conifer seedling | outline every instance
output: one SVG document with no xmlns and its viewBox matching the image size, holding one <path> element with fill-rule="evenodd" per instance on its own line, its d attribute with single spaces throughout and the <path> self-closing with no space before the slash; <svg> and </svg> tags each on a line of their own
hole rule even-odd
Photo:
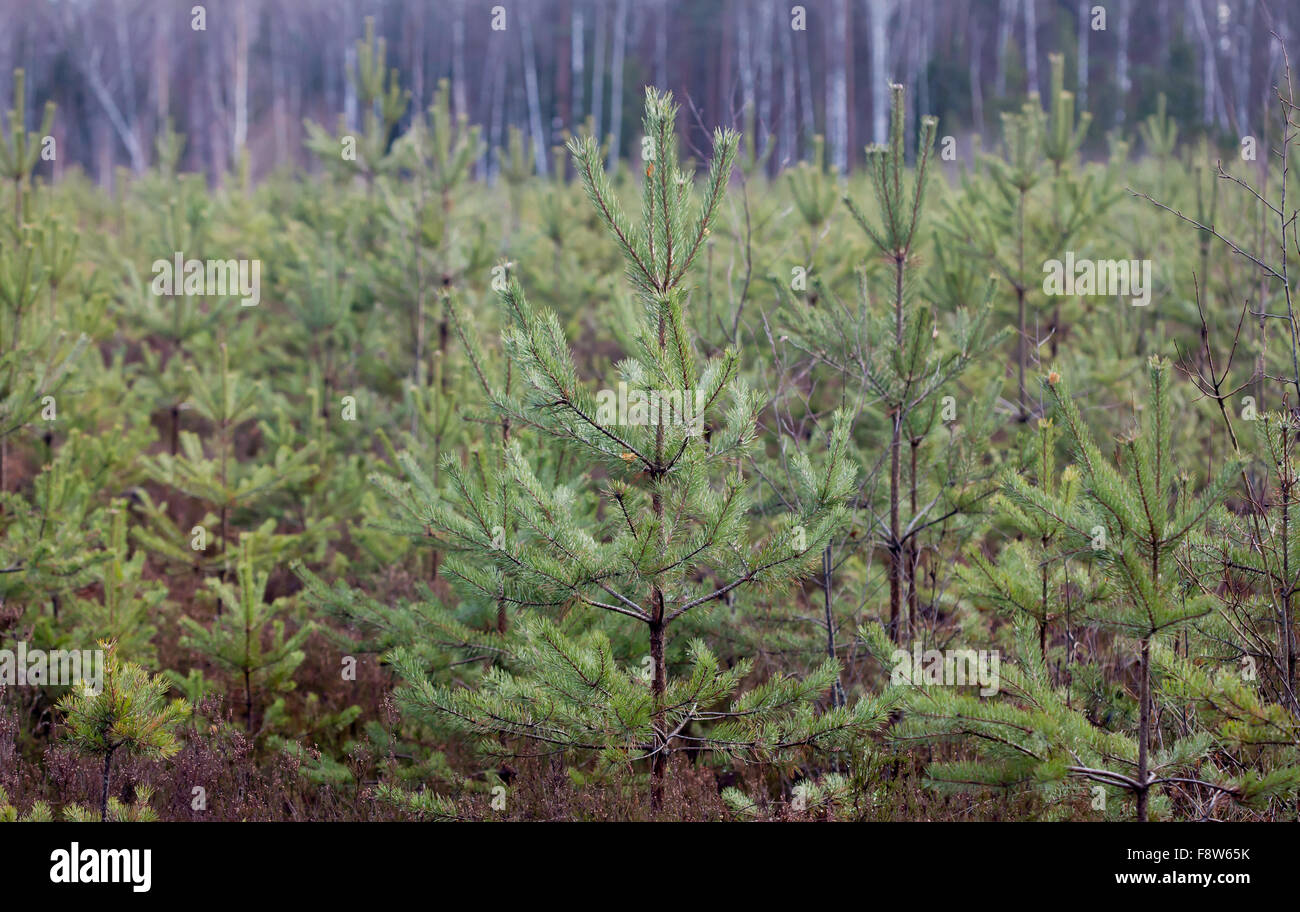
<svg viewBox="0 0 1300 912">
<path fill-rule="evenodd" d="M 166 759 L 178 752 L 181 745 L 173 730 L 188 714 L 189 708 L 184 700 L 167 700 L 168 685 L 164 677 L 151 675 L 137 664 L 124 660 L 117 654 L 116 644 L 104 641 L 99 646 L 106 651 L 103 680 L 96 694 L 84 685 L 96 682 L 77 682 L 58 704 L 67 725 L 67 739 L 77 752 L 98 758 L 102 763 L 100 805 L 100 820 L 108 819 L 110 779 L 114 757 L 137 756 L 152 759 Z"/>
</svg>

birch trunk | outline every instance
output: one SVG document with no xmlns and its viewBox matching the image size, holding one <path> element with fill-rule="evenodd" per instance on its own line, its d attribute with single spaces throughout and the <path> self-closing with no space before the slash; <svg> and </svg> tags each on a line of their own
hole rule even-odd
<svg viewBox="0 0 1300 912">
<path fill-rule="evenodd" d="M 595 139 L 599 143 L 603 137 L 602 128 L 604 78 L 605 36 L 605 4 L 597 4 L 593 50 L 591 104 L 591 115 L 593 119 L 593 131 Z"/>
<path fill-rule="evenodd" d="M 802 120 L 802 130 L 805 150 L 811 149 L 812 137 L 816 134 L 815 119 L 815 106 L 813 97 L 811 63 L 810 64 L 807 33 L 803 32 L 799 43 L 800 87 L 800 104 Z"/>
<path fill-rule="evenodd" d="M 889 84 L 887 66 L 886 27 L 889 14 L 889 0 L 869 0 L 870 18 L 872 136 L 872 143 L 885 143 L 888 139 Z"/>
<path fill-rule="evenodd" d="M 611 66 L 610 119 L 611 141 L 609 155 L 609 170 L 616 170 L 619 160 L 622 124 L 623 90 L 623 75 L 626 45 L 626 23 L 628 8 L 628 0 L 618 0 L 614 20 L 613 53 Z"/>
<path fill-rule="evenodd" d="M 782 106 L 778 157 L 781 165 L 785 166 L 794 161 L 797 151 L 795 118 L 796 114 L 796 86 L 795 73 L 796 61 L 792 36 L 794 31 L 787 26 L 778 29 L 781 36 L 782 59 L 781 63 L 782 83 Z"/>
<path fill-rule="evenodd" d="M 840 174 L 845 173 L 847 164 L 846 106 L 847 92 L 844 62 L 844 45 L 838 26 L 846 19 L 846 0 L 831 0 L 826 31 L 826 130 L 830 164 L 832 170 Z"/>
<path fill-rule="evenodd" d="M 466 86 L 469 82 L 465 61 L 465 9 L 464 0 L 460 0 L 456 5 L 452 28 L 452 104 L 455 110 L 454 117 L 469 116 L 466 97 Z"/>
<path fill-rule="evenodd" d="M 583 13 L 579 3 L 575 2 L 572 10 L 571 23 L 571 49 L 572 91 L 573 95 L 571 121 L 574 127 L 584 119 L 583 108 L 584 94 L 583 90 L 585 54 L 584 41 L 584 22 Z"/>
<path fill-rule="evenodd" d="M 1038 77 L 1037 45 L 1036 34 L 1037 30 L 1035 0 L 1024 0 L 1023 9 L 1024 13 L 1025 41 L 1025 58 L 1027 81 L 1028 92 L 1040 92 Z"/>
<path fill-rule="evenodd" d="M 1091 27 L 1091 0 L 1080 0 L 1078 7 L 1077 39 L 1078 43 L 1078 56 L 1076 80 L 1077 84 L 1077 96 L 1078 102 L 1077 109 L 1081 112 L 1087 109 L 1087 100 L 1089 65 L 1089 46 Z"/>
<path fill-rule="evenodd" d="M 542 120 L 531 18 L 527 10 L 522 10 L 520 16 L 525 86 L 536 173 L 545 177 L 548 170 L 547 166 L 546 143 Z"/>
<path fill-rule="evenodd" d="M 247 143 L 248 121 L 248 60 L 249 40 L 248 7 L 247 0 L 235 0 L 234 30 L 233 103 L 234 111 L 232 137 L 232 156 L 235 160 L 239 159 Z"/>
<path fill-rule="evenodd" d="M 1130 0 L 1120 0 L 1118 14 L 1116 76 L 1120 94 L 1119 102 L 1116 106 L 1116 125 L 1124 124 L 1128 97 L 1131 86 L 1129 72 L 1129 42 L 1132 7 Z"/>
<path fill-rule="evenodd" d="M 998 97 L 1004 97 L 1007 89 L 1006 56 L 1007 46 L 1011 39 L 1014 26 L 1014 0 L 999 0 L 997 42 L 996 48 L 995 93 Z"/>
</svg>

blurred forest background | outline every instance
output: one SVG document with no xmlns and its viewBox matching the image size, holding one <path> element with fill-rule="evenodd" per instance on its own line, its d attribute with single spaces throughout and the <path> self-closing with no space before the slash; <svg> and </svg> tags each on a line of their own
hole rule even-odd
<svg viewBox="0 0 1300 912">
<path fill-rule="evenodd" d="M 539 173 L 547 173 L 549 148 L 591 117 L 595 135 L 611 137 L 610 158 L 632 154 L 644 84 L 670 89 L 690 105 L 680 127 L 697 148 L 716 125 L 741 127 L 748 108 L 760 144 L 774 144 L 770 172 L 807 156 L 812 135 L 826 135 L 828 165 L 845 172 L 861 163 L 863 145 L 886 139 L 889 81 L 905 84 L 917 110 L 940 117 L 947 133 L 987 132 L 1030 91 L 1048 92 L 1048 54 L 1065 54 L 1068 87 L 1095 120 L 1087 153 L 1101 153 L 1106 129 L 1131 126 L 1153 112 L 1162 92 L 1187 136 L 1199 129 L 1246 136 L 1258 127 L 1282 61 L 1275 33 L 1284 41 L 1300 27 L 1300 4 L 1251 0 L 813 0 L 798 5 L 779 0 L 334 0 L 223 0 L 203 7 L 203 30 L 196 30 L 193 0 L 2 0 L 6 27 L 0 43 L 0 98 L 12 96 L 11 71 L 25 68 L 28 99 L 53 99 L 62 113 L 55 135 L 62 150 L 54 169 L 80 164 L 105 186 L 119 164 L 141 174 L 154 160 L 153 138 L 168 121 L 190 140 L 179 166 L 220 178 L 246 146 L 254 176 L 312 162 L 303 145 L 305 118 L 331 124 L 341 111 L 350 129 L 359 126 L 358 96 L 347 74 L 355 69 L 355 39 L 370 16 L 413 102 L 393 133 L 405 132 L 411 113 L 425 110 L 440 77 L 451 79 L 453 113 L 482 126 L 487 148 L 505 146 L 510 126 L 519 127 Z M 484 149 L 475 176 L 492 178 L 498 163 Z"/>
</svg>

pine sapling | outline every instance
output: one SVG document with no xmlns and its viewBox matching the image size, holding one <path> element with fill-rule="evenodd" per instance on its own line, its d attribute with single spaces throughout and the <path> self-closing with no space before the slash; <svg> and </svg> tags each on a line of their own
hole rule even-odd
<svg viewBox="0 0 1300 912">
<path fill-rule="evenodd" d="M 140 666 L 120 658 L 112 642 L 100 642 L 100 648 L 106 651 L 103 682 L 81 681 L 59 701 L 58 707 L 64 716 L 68 741 L 78 752 L 99 758 L 102 763 L 100 803 L 100 820 L 108 820 L 109 794 L 113 759 L 117 756 L 167 759 L 179 751 L 181 745 L 173 730 L 187 716 L 189 708 L 184 700 L 167 700 L 168 683 L 162 676 L 152 676 Z M 92 693 L 95 684 L 101 685 Z"/>
</svg>

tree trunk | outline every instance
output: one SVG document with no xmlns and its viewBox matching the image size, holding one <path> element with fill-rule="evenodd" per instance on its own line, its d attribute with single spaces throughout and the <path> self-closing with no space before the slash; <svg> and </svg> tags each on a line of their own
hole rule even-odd
<svg viewBox="0 0 1300 912">
<path fill-rule="evenodd" d="M 982 31 L 976 21 L 977 17 L 970 15 L 968 9 L 967 14 L 969 25 L 969 72 L 971 92 L 971 113 L 972 121 L 971 128 L 977 132 L 982 132 L 984 120 L 981 66 L 981 43 Z"/>
<path fill-rule="evenodd" d="M 781 36 L 782 59 L 781 63 L 782 85 L 782 100 L 778 163 L 779 167 L 786 167 L 793 163 L 797 156 L 797 148 L 795 118 L 796 104 L 795 57 L 792 38 L 793 30 L 783 26 L 777 30 Z"/>
<path fill-rule="evenodd" d="M 772 140 L 773 110 L 773 69 L 775 56 L 773 52 L 772 31 L 774 18 L 780 16 L 780 11 L 764 1 L 760 8 L 761 14 L 758 31 L 757 85 L 756 90 L 757 118 L 756 124 L 757 138 L 755 148 L 761 152 L 766 149 Z"/>
<path fill-rule="evenodd" d="M 1014 0 L 999 0 L 998 15 L 997 45 L 995 49 L 995 59 L 996 65 L 994 86 L 996 95 L 1000 98 L 1005 96 L 1007 89 L 1006 54 L 1013 32 L 1015 15 L 1014 10 Z"/>
<path fill-rule="evenodd" d="M 570 20 L 568 5 L 573 0 L 565 0 L 565 4 L 558 12 L 557 18 L 554 56 L 555 72 L 551 145 L 558 145 L 562 143 L 563 130 L 572 126 L 572 60 L 571 43 L 573 39 L 569 26 Z M 558 176 L 561 180 L 564 176 L 564 169 L 561 163 Z"/>
<path fill-rule="evenodd" d="M 570 126 L 574 132 L 583 119 L 585 53 L 584 44 L 584 19 L 579 0 L 575 0 L 572 10 L 571 25 L 571 49 L 572 91 L 573 95 Z"/>
<path fill-rule="evenodd" d="M 901 584 L 903 553 L 901 542 L 900 508 L 901 488 L 901 438 L 904 402 L 896 402 L 893 407 L 890 453 L 890 477 L 889 496 L 890 518 L 889 558 L 890 618 L 890 637 L 896 643 L 901 641 L 900 619 L 902 598 Z M 895 328 L 896 344 L 901 348 L 903 341 L 903 313 L 904 259 L 900 256 L 895 259 L 896 280 L 895 295 Z"/>
<path fill-rule="evenodd" d="M 839 30 L 846 17 L 845 0 L 831 0 L 826 36 L 826 83 L 825 116 L 827 143 L 830 167 L 837 173 L 844 174 L 847 168 L 847 113 L 846 108 L 847 92 L 845 66 L 845 47 Z"/>
<path fill-rule="evenodd" d="M 1141 650 L 1140 669 L 1140 704 L 1138 754 L 1138 771 L 1137 776 L 1139 787 L 1137 794 L 1137 819 L 1141 822 L 1148 821 L 1148 759 L 1151 715 L 1150 694 L 1150 638 L 1142 638 L 1140 646 Z"/>
<path fill-rule="evenodd" d="M 597 3 L 592 68 L 591 105 L 591 115 L 593 119 L 593 132 L 596 142 L 600 143 L 602 139 L 602 119 L 604 103 L 604 65 L 606 37 L 605 20 L 605 3 Z"/>
<path fill-rule="evenodd" d="M 111 751 L 104 755 L 104 760 L 102 772 L 101 803 L 101 822 L 105 822 L 107 818 L 107 810 L 110 784 L 111 766 Z"/>
<path fill-rule="evenodd" d="M 548 170 L 545 133 L 543 127 L 537 73 L 537 69 L 531 20 L 528 13 L 525 9 L 520 15 L 521 25 L 520 29 L 523 51 L 524 78 L 528 108 L 529 124 L 532 141 L 536 173 L 544 177 Z"/>
<path fill-rule="evenodd" d="M 1187 0 L 1191 21 L 1195 28 L 1201 45 L 1202 63 L 1202 91 L 1203 105 L 1202 114 L 1203 124 L 1208 126 L 1213 122 L 1218 89 L 1215 79 L 1214 47 L 1200 0 Z"/>
<path fill-rule="evenodd" d="M 1027 398 L 1025 383 L 1025 371 L 1027 359 L 1026 296 L 1024 269 L 1024 246 L 1025 232 L 1024 228 L 1026 193 L 1022 189 L 1019 194 L 1017 211 L 1018 215 L 1017 240 L 1018 250 L 1018 271 L 1016 283 L 1017 303 L 1018 307 L 1017 332 L 1018 407 L 1019 419 L 1022 423 L 1028 420 Z"/>
<path fill-rule="evenodd" d="M 912 536 L 906 548 L 906 568 L 908 615 L 908 628 L 914 638 L 917 628 L 917 617 L 919 613 L 919 591 L 916 578 L 919 559 L 916 537 Z M 917 509 L 917 458 L 920 439 L 910 439 L 909 508 L 910 516 L 915 516 Z"/>
<path fill-rule="evenodd" d="M 611 64 L 610 121 L 611 140 L 609 154 L 609 168 L 612 172 L 617 169 L 620 152 L 622 121 L 624 67 L 627 35 L 626 23 L 628 8 L 628 0 L 619 0 L 616 9 L 613 30 L 613 54 Z"/>
<path fill-rule="evenodd" d="M 1080 0 L 1078 7 L 1077 38 L 1078 50 L 1077 73 L 1076 77 L 1077 87 L 1077 110 L 1081 112 L 1087 110 L 1087 98 L 1089 67 L 1089 43 L 1091 28 L 1091 19 L 1090 12 L 1092 4 L 1091 0 Z"/>
<path fill-rule="evenodd" d="M 836 659 L 835 630 L 834 617 L 832 607 L 833 603 L 832 592 L 832 546 L 829 542 L 823 552 L 823 578 L 824 614 L 827 632 L 827 654 L 832 659 Z M 838 674 L 832 690 L 832 706 L 840 707 L 846 704 L 843 686 Z"/>
<path fill-rule="evenodd" d="M 854 41 L 854 0 L 847 0 L 844 7 L 841 41 L 843 49 L 843 59 L 841 63 L 844 92 L 844 121 L 843 125 L 844 145 L 844 158 L 843 173 L 848 173 L 854 163 L 856 156 L 856 135 L 854 90 L 855 84 Z"/>
<path fill-rule="evenodd" d="M 802 40 L 796 45 L 800 70 L 800 112 L 802 116 L 802 128 L 804 147 L 806 151 L 811 149 L 813 138 L 816 133 L 815 120 L 815 107 L 813 98 L 812 73 L 808 44 L 808 40 Z"/>
<path fill-rule="evenodd" d="M 1035 0 L 1024 0 L 1025 38 L 1025 58 L 1027 81 L 1027 90 L 1032 93 L 1040 91 L 1038 76 L 1036 31 L 1037 33 Z"/>
<path fill-rule="evenodd" d="M 459 0 L 456 5 L 452 28 L 452 103 L 455 109 L 455 117 L 470 116 L 466 96 L 466 86 L 468 79 L 465 61 L 465 0 Z"/>
<path fill-rule="evenodd" d="M 251 670 L 246 667 L 243 672 L 245 692 L 246 724 L 246 730 L 251 737 L 253 731 L 253 706 L 251 684 Z M 246 635 L 251 635 L 251 631 L 246 631 Z"/>
<path fill-rule="evenodd" d="M 896 412 L 893 417 L 893 427 L 890 449 L 890 487 L 889 491 L 890 515 L 889 566 L 888 570 L 890 597 L 890 623 L 889 627 L 891 639 L 896 643 L 901 641 L 900 619 L 902 598 L 901 585 L 901 565 L 903 557 L 899 542 L 900 534 L 900 524 L 899 513 L 901 415 Z"/>
<path fill-rule="evenodd" d="M 234 7 L 234 29 L 235 37 L 233 79 L 233 105 L 232 156 L 237 161 L 240 157 L 247 143 L 248 119 L 248 64 L 249 34 L 247 0 L 236 0 Z"/>
<path fill-rule="evenodd" d="M 655 752 L 652 763 L 652 781 L 651 804 L 656 811 L 662 806 L 667 764 L 667 744 L 666 719 L 664 708 L 666 685 L 666 667 L 664 641 L 663 602 L 663 592 L 656 586 L 652 596 L 654 614 L 650 626 L 650 649 L 653 671 L 651 686 L 654 707 L 652 748 Z"/>
<path fill-rule="evenodd" d="M 1118 103 L 1115 107 L 1115 124 L 1122 125 L 1125 121 L 1125 114 L 1131 85 L 1129 75 L 1129 41 L 1132 4 L 1124 0 L 1120 5 L 1118 18 L 1116 76 L 1119 93 Z"/>
<path fill-rule="evenodd" d="M 871 142 L 881 144 L 888 142 L 889 92 L 887 61 L 887 40 L 886 29 L 889 12 L 886 0 L 870 0 L 870 44 L 872 132 Z"/>
</svg>

